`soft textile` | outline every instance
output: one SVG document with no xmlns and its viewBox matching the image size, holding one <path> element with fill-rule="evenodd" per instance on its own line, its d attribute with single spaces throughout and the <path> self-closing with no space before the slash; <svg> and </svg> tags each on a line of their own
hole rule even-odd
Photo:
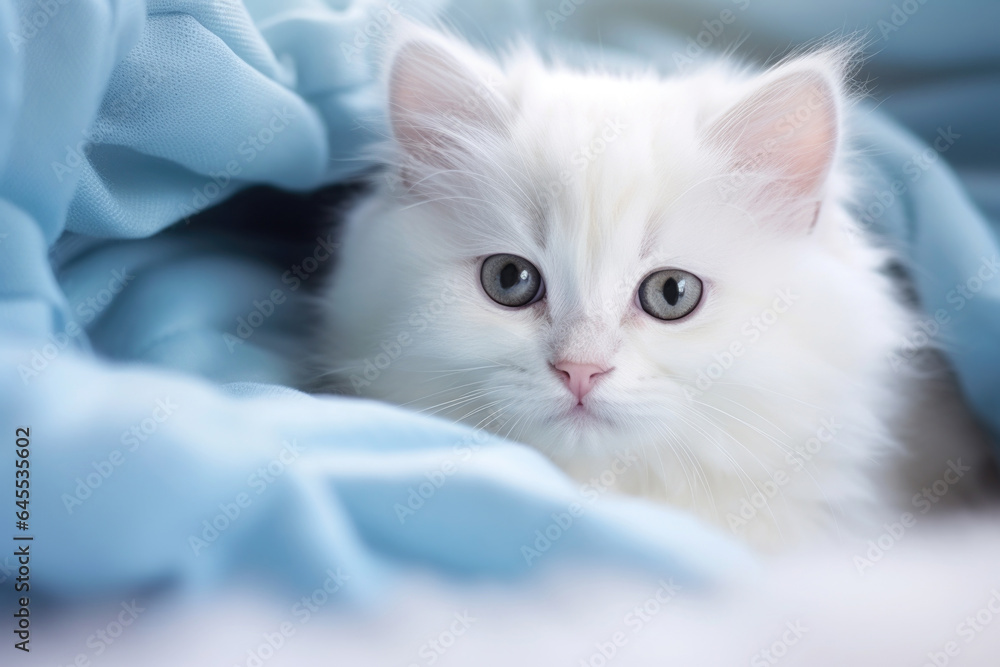
<svg viewBox="0 0 1000 667">
<path fill-rule="evenodd" d="M 313 589 L 330 571 L 348 582 L 346 598 L 367 598 L 416 566 L 454 575 L 509 577 L 579 561 L 650 571 L 704 584 L 753 574 L 753 562 L 735 542 L 674 511 L 636 500 L 593 497 L 529 449 L 396 408 L 342 398 L 306 396 L 287 388 L 295 372 L 288 360 L 307 314 L 300 288 L 272 263 L 220 235 L 161 232 L 255 183 L 302 191 L 346 179 L 369 168 L 363 148 L 385 131 L 372 62 L 377 34 L 401 9 L 428 16 L 439 9 L 429 4 L 257 0 L 227 1 L 0 0 L 0 182 L 0 423 L 11 440 L 16 426 L 31 427 L 33 565 L 40 590 L 58 600 L 164 585 L 200 588 L 247 575 L 296 590 Z M 1000 45 L 985 31 L 1000 20 L 1000 7 L 984 2 L 926 3 L 894 31 L 880 28 L 879 20 L 894 26 L 892 3 L 853 2 L 823 9 L 786 2 L 684 0 L 668 8 L 591 0 L 587 3 L 461 4 L 451 16 L 477 41 L 501 40 L 512 28 L 567 42 L 579 38 L 637 53 L 669 70 L 702 57 L 688 40 L 727 10 L 736 18 L 709 45 L 718 48 L 749 34 L 748 50 L 803 41 L 851 26 L 870 28 L 876 54 L 869 65 L 891 96 L 877 113 L 863 107 L 855 114 L 868 173 L 858 209 L 903 252 L 929 318 L 945 311 L 936 338 L 946 345 L 970 402 L 996 434 L 1000 429 L 1000 281 L 983 278 L 959 309 L 953 292 L 997 257 L 995 219 L 1000 212 L 996 117 Z M 302 256 L 328 262 L 336 246 L 322 235 L 302 248 Z M 13 469 L 7 456 L 0 496 L 13 498 Z M 905 181 L 905 192 L 885 198 L 895 180 Z M 924 82 L 919 75 L 932 67 L 938 78 Z"/>
</svg>

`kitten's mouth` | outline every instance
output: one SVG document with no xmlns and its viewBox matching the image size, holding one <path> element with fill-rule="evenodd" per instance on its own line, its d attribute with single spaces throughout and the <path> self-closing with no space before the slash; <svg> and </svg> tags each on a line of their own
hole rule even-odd
<svg viewBox="0 0 1000 667">
<path fill-rule="evenodd" d="M 593 407 L 586 405 L 581 401 L 559 415 L 561 419 L 570 421 L 572 423 L 581 425 L 601 423 L 607 423 L 607 419 L 599 414 Z"/>
</svg>

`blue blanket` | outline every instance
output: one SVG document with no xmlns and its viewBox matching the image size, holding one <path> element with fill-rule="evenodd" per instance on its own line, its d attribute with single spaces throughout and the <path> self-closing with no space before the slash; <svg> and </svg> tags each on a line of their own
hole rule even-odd
<svg viewBox="0 0 1000 667">
<path fill-rule="evenodd" d="M 439 3 L 290 0 L 0 0 L 0 191 L 0 423 L 9 448 L 19 427 L 30 429 L 30 522 L 37 589 L 55 599 L 80 598 L 164 585 L 200 588 L 254 575 L 294 591 L 312 590 L 328 576 L 347 582 L 346 598 L 367 598 L 417 566 L 461 576 L 509 577 L 570 563 L 594 563 L 673 576 L 685 582 L 715 582 L 751 574 L 755 564 L 737 544 L 682 513 L 636 500 L 602 496 L 600 483 L 576 485 L 529 448 L 388 406 L 344 398 L 306 396 L 288 388 L 294 373 L 288 361 L 304 319 L 301 261 L 281 266 L 223 235 L 162 232 L 259 183 L 303 191 L 349 179 L 370 167 L 362 149 L 385 130 L 371 63 L 378 37 L 402 12 L 434 17 Z M 888 2 L 850 2 L 827 8 L 743 0 L 686 0 L 664 7 L 605 2 L 518 2 L 504 7 L 469 1 L 453 9 L 452 20 L 479 41 L 501 40 L 515 29 L 552 42 L 588 42 L 639 55 L 669 70 L 740 39 L 765 52 L 847 27 L 869 28 L 875 55 L 868 65 L 889 97 L 879 113 L 858 113 L 859 144 L 870 158 L 858 214 L 903 250 L 928 317 L 935 320 L 971 404 L 996 434 L 1000 427 L 1000 280 L 975 279 L 985 262 L 996 262 L 999 171 L 1000 45 L 988 31 L 1000 23 L 1000 6 L 982 1 L 916 4 L 911 14 Z M 302 257 L 327 262 L 337 248 L 322 233 L 306 245 Z M 13 499 L 15 472 L 10 454 L 0 475 L 0 498 Z M 11 576 L 13 561 L 0 559 L 0 580 Z M 289 230 L 304 221 L 279 219 Z"/>
</svg>

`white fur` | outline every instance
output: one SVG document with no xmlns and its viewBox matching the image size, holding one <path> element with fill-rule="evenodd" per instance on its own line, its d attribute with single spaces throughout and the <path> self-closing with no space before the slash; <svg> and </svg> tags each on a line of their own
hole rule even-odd
<svg viewBox="0 0 1000 667">
<path fill-rule="evenodd" d="M 844 49 L 835 49 L 790 60 L 761 75 L 718 63 L 691 74 L 665 78 L 646 72 L 627 78 L 548 65 L 523 48 L 500 65 L 441 35 L 409 27 L 390 53 L 387 84 L 394 139 L 383 147 L 393 169 L 348 221 L 340 263 L 324 300 L 326 320 L 321 342 L 325 389 L 374 397 L 484 428 L 534 446 L 580 479 L 613 479 L 616 488 L 684 506 L 765 546 L 891 518 L 977 434 L 953 398 L 924 404 L 949 435 L 948 443 L 915 444 L 901 439 L 921 393 L 912 374 L 894 370 L 887 360 L 913 328 L 914 316 L 902 306 L 883 270 L 887 259 L 845 209 L 853 190 L 845 144 Z M 500 307 L 487 297 L 479 284 L 479 261 L 495 253 L 514 253 L 530 260 L 545 277 L 546 298 L 520 311 Z M 702 278 L 706 291 L 695 313 L 677 322 L 659 322 L 640 310 L 634 294 L 643 277 L 660 268 L 682 268 Z M 549 365 L 559 358 L 614 366 L 587 398 L 586 414 L 569 413 L 576 401 Z M 910 445 L 928 454 L 916 480 L 903 473 L 903 453 Z M 642 462 L 623 471 L 614 456 L 632 449 Z"/>
</svg>

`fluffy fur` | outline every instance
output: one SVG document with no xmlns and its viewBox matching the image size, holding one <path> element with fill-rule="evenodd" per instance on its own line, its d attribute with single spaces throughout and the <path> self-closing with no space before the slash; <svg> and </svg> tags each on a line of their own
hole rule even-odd
<svg viewBox="0 0 1000 667">
<path fill-rule="evenodd" d="M 393 166 L 347 223 L 339 266 L 324 297 L 325 323 L 320 339 L 324 389 L 378 398 L 493 431 L 538 448 L 574 476 L 686 507 L 762 545 L 867 526 L 900 515 L 920 488 L 942 476 L 956 456 L 971 464 L 979 434 L 947 385 L 933 399 L 897 351 L 917 322 L 884 270 L 890 256 L 875 246 L 846 208 L 852 193 L 845 118 L 849 100 L 843 84 L 847 51 L 835 48 L 790 59 L 761 74 L 719 63 L 667 79 L 648 72 L 625 77 L 548 65 L 524 47 L 499 64 L 455 40 L 409 26 L 389 53 L 386 78 L 392 133 L 382 156 Z M 499 306 L 484 293 L 479 272 L 483 258 L 500 252 L 522 256 L 539 268 L 546 297 L 520 310 Z M 657 321 L 640 308 L 635 293 L 644 276 L 663 268 L 680 268 L 701 277 L 705 291 L 695 312 L 677 321 Z M 579 405 L 551 364 L 566 360 L 612 367 Z"/>
</svg>

